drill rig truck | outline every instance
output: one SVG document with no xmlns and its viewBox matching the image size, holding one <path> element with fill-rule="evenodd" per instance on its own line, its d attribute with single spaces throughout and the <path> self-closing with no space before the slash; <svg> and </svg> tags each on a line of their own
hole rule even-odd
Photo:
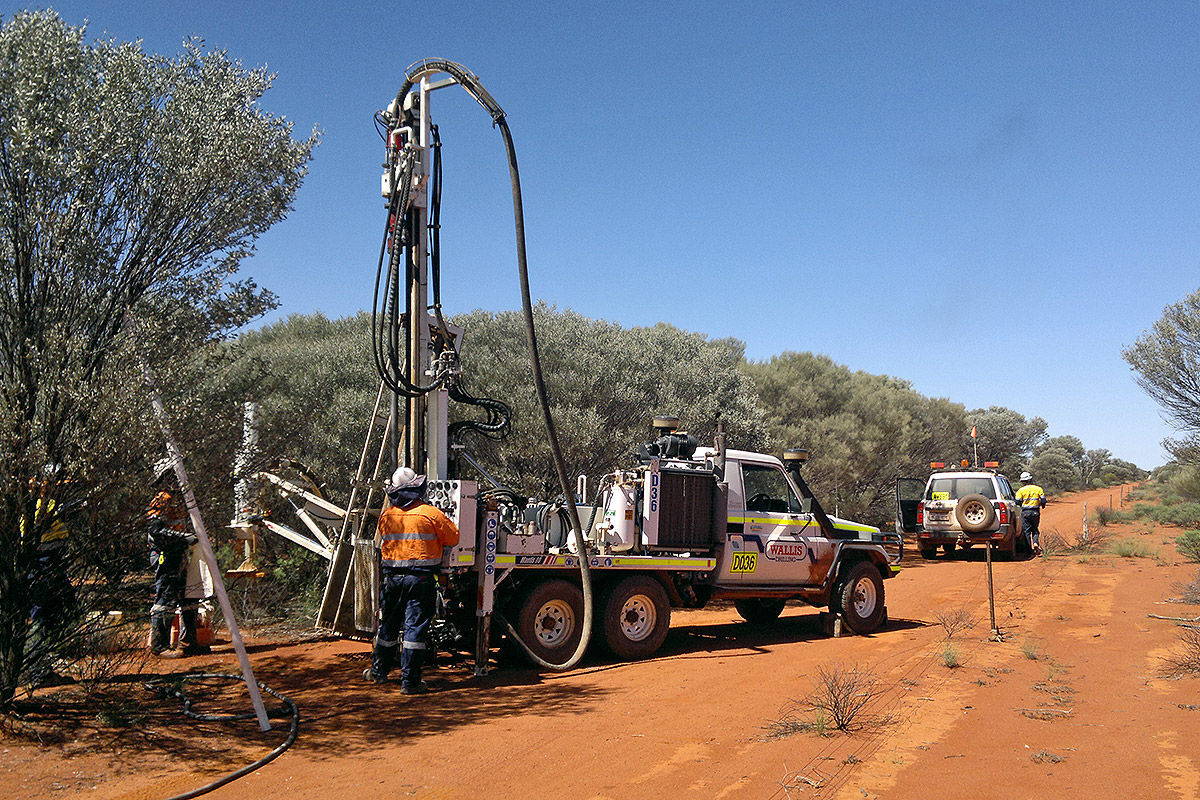
<svg viewBox="0 0 1200 800">
<path fill-rule="evenodd" d="M 487 671 L 496 617 L 534 663 L 560 669 L 577 662 L 593 633 L 619 659 L 639 659 L 655 653 L 667 638 L 672 608 L 698 608 L 713 600 L 731 600 L 742 617 L 753 623 L 770 623 L 790 600 L 830 609 L 832 626 L 868 634 L 886 621 L 884 582 L 900 572 L 901 537 L 826 513 L 801 474 L 808 451 L 788 449 L 782 457 L 727 448 L 719 428 L 712 446 L 702 446 L 672 417 L 655 417 L 646 441 L 626 466 L 600 478 L 590 493 L 586 476 L 569 483 L 547 409 L 545 425 L 564 493 L 556 502 L 521 497 L 490 476 L 461 442 L 464 426 L 487 434 L 506 426 L 509 411 L 504 402 L 473 397 L 461 386 L 459 354 L 464 332 L 441 316 L 439 243 L 440 141 L 429 112 L 432 92 L 461 85 L 490 115 L 504 137 L 512 176 L 519 260 L 534 381 L 546 409 L 530 309 L 519 182 L 513 145 L 501 108 L 470 71 L 451 61 L 428 60 L 412 65 L 395 100 L 375 117 L 388 153 L 381 187 L 389 208 L 376 286 L 374 348 L 381 386 L 347 505 L 336 504 L 303 475 L 270 471 L 259 476 L 289 499 L 304 527 L 303 533 L 259 515 L 244 517 L 236 526 L 270 530 L 327 558 L 331 566 L 316 626 L 343 635 L 371 637 L 377 625 L 379 561 L 373 529 L 383 501 L 382 480 L 401 464 L 429 475 L 428 501 L 442 509 L 460 529 L 460 543 L 444 553 L 435 645 L 473 650 L 477 675 Z M 452 401 L 483 409 L 486 420 L 448 424 L 447 405 Z M 456 477 L 468 463 L 481 480 Z"/>
</svg>

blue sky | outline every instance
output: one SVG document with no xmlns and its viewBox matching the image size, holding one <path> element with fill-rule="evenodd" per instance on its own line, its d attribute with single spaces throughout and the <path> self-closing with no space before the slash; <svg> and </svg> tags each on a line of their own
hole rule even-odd
<svg viewBox="0 0 1200 800">
<path fill-rule="evenodd" d="M 407 65 L 424 57 L 449 57 L 474 71 L 507 112 L 521 165 L 533 294 L 555 305 L 629 326 L 667 322 L 716 337 L 736 336 L 756 360 L 789 350 L 821 352 L 854 369 L 901 377 L 925 395 L 948 397 L 971 408 L 999 405 L 1048 420 L 1051 435 L 1070 434 L 1147 468 L 1167 460 L 1158 443 L 1172 432 L 1137 386 L 1120 354 L 1172 304 L 1200 286 L 1200 4 L 1192 2 L 984 3 L 963 2 L 659 3 L 272 3 L 145 1 L 53 4 L 71 24 L 90 20 L 89 34 L 143 39 L 146 49 L 174 53 L 189 34 L 279 75 L 263 106 L 294 121 L 301 135 L 317 125 L 324 136 L 291 217 L 265 235 L 243 271 L 280 295 L 280 314 L 320 311 L 334 318 L 369 307 L 383 215 L 378 185 L 382 150 L 371 116 L 395 95 Z M 444 142 L 443 297 L 450 312 L 519 307 L 508 183 L 501 142 L 483 111 L 461 90 L 437 92 L 434 109 Z"/>
</svg>

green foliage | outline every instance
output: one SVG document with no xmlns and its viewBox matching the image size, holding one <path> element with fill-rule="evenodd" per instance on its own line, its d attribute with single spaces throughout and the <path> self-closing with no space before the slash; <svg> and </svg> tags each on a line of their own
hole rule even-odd
<svg viewBox="0 0 1200 800">
<path fill-rule="evenodd" d="M 939 656 L 941 662 L 946 668 L 953 669 L 963 666 L 958 648 L 948 640 L 943 643 Z"/>
<path fill-rule="evenodd" d="M 1049 494 L 1055 494 L 1077 488 L 1078 484 L 1076 467 L 1068 451 L 1056 446 L 1042 448 L 1039 453 L 1032 458 L 1029 469 L 1037 483 Z"/>
<path fill-rule="evenodd" d="M 1183 439 L 1165 444 L 1180 461 L 1200 462 L 1200 385 L 1195 378 L 1200 372 L 1200 290 L 1196 290 L 1178 303 L 1168 306 L 1150 331 L 1143 334 L 1134 345 L 1123 351 L 1123 356 L 1136 373 L 1137 383 L 1162 407 L 1167 417 L 1186 435 Z"/>
<path fill-rule="evenodd" d="M 380 385 L 371 354 L 369 313 L 331 321 L 323 315 L 290 315 L 282 321 L 243 334 L 227 348 L 233 362 L 230 369 L 234 382 L 252 384 L 244 396 L 259 402 L 262 460 L 269 462 L 283 455 L 300 460 L 336 493 L 347 494 Z"/>
<path fill-rule="evenodd" d="M 702 445 L 711 444 L 718 418 L 723 422 L 730 448 L 757 450 L 767 446 L 767 427 L 750 379 L 741 371 L 745 345 L 734 339 L 713 339 L 666 324 L 631 328 L 538 304 L 534 311 L 544 376 L 569 474 L 599 475 L 627 465 L 639 445 L 647 440 L 653 415 L 675 414 Z M 467 443 L 498 478 L 516 488 L 536 496 L 559 492 L 545 436 L 544 424 L 532 387 L 521 313 L 477 311 L 453 317 L 453 322 L 465 328 L 462 361 L 468 389 L 473 395 L 499 399 L 510 405 L 513 413 L 510 433 L 504 440 L 468 439 Z"/>
<path fill-rule="evenodd" d="M 894 517 L 894 479 L 899 475 L 925 475 L 930 461 L 957 451 L 968 427 L 964 407 L 941 398 L 927 398 L 914 391 L 907 382 L 894 378 L 852 371 L 825 356 L 788 352 L 764 362 L 752 362 L 745 367 L 752 378 L 769 423 L 772 440 L 784 447 L 807 447 L 812 457 L 805 467 L 805 477 L 829 512 L 884 525 Z"/>
<path fill-rule="evenodd" d="M 213 430 L 214 416 L 203 409 L 198 376 L 207 365 L 206 344 L 269 308 L 274 300 L 252 284 L 229 281 L 258 236 L 287 213 L 316 140 L 292 141 L 290 124 L 263 111 L 258 103 L 271 78 L 191 42 L 174 58 L 144 53 L 138 44 L 84 41 L 85 32 L 47 11 L 16 13 L 0 28 L 0 369 L 0 707 L 10 702 L 25 665 L 68 652 L 79 615 L 116 604 L 127 574 L 145 557 L 138 521 L 147 500 L 146 468 L 163 441 L 147 413 L 140 366 L 129 332 L 136 330 L 142 358 L 159 377 L 180 431 Z M 59 633 L 29 637 L 30 575 L 39 539 L 52 520 L 35 509 L 37 497 L 53 501 L 71 530 L 68 567 L 79 601 Z"/>
<path fill-rule="evenodd" d="M 1095 508 L 1093 517 L 1099 527 L 1105 527 L 1110 524 L 1129 521 L 1133 518 L 1133 514 L 1112 508 L 1108 506 L 1100 505 Z"/>
<path fill-rule="evenodd" d="M 1200 501 L 1200 466 L 1190 465 L 1180 465 L 1174 473 L 1166 482 L 1168 487 L 1172 493 L 1186 500 L 1193 501 Z"/>
<path fill-rule="evenodd" d="M 1200 503 L 1190 502 L 1176 502 L 1162 505 L 1152 505 L 1140 504 L 1134 507 L 1135 514 L 1162 523 L 1188 528 L 1200 527 Z"/>
<path fill-rule="evenodd" d="M 978 449 L 981 461 L 999 461 L 1001 471 L 1015 480 L 1028 460 L 1032 451 L 1045 439 L 1047 424 L 1045 420 L 1039 417 L 1027 419 L 1017 412 L 1004 407 L 993 406 L 987 409 L 976 409 L 968 412 L 968 425 L 976 427 Z M 973 457 L 973 444 L 969 437 L 962 442 L 962 457 Z M 950 457 L 941 460 L 956 460 Z"/>
<path fill-rule="evenodd" d="M 766 427 L 749 379 L 742 373 L 743 344 L 731 339 L 714 340 L 664 324 L 646 328 L 627 328 L 538 304 L 535 314 L 543 371 L 569 473 L 596 476 L 628 464 L 637 446 L 647 440 L 653 415 L 676 414 L 703 444 L 710 443 L 719 417 L 724 423 L 730 447 L 757 449 L 766 445 Z M 242 336 L 235 346 L 239 368 L 268 375 L 260 386 L 266 449 L 290 454 L 308 465 L 337 492 L 347 490 L 379 384 L 370 353 L 369 315 L 331 321 L 320 315 L 296 316 Z M 523 322 L 519 312 L 494 313 L 479 311 L 451 318 L 466 330 L 462 351 L 464 381 L 472 395 L 504 400 L 513 410 L 510 433 L 502 440 L 468 439 L 466 444 L 488 471 L 514 488 L 536 497 L 558 492 L 541 415 L 531 383 Z M 474 409 L 451 404 L 451 422 L 474 414 Z"/>
<path fill-rule="evenodd" d="M 1176 538 L 1176 545 L 1181 555 L 1191 560 L 1200 562 L 1200 531 L 1194 530 L 1188 530 Z"/>
<path fill-rule="evenodd" d="M 1110 550 L 1113 554 L 1125 558 L 1140 558 L 1151 557 L 1157 555 L 1157 551 L 1153 551 L 1142 542 L 1135 539 L 1122 539 L 1111 542 Z"/>
</svg>

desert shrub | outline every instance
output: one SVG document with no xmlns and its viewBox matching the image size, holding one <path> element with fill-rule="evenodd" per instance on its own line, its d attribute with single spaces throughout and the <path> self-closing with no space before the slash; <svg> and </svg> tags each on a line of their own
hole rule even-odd
<svg viewBox="0 0 1200 800">
<path fill-rule="evenodd" d="M 1186 500 L 1195 502 L 1200 500 L 1200 469 L 1195 466 L 1183 466 L 1165 482 L 1172 493 Z"/>
<path fill-rule="evenodd" d="M 1174 589 L 1179 595 L 1177 602 L 1189 604 L 1200 605 L 1200 574 L 1188 584 L 1175 584 Z"/>
<path fill-rule="evenodd" d="M 1134 516 L 1130 513 L 1126 512 L 1106 506 L 1097 506 L 1093 515 L 1093 519 L 1098 527 L 1104 527 L 1110 524 L 1131 521 Z"/>
<path fill-rule="evenodd" d="M 1134 519 L 1146 519 L 1153 518 L 1156 513 L 1158 506 L 1150 503 L 1139 502 L 1135 504 L 1129 513 Z"/>
<path fill-rule="evenodd" d="M 1200 674 L 1200 629 L 1188 627 L 1181 627 L 1180 638 L 1182 646 L 1180 651 L 1163 659 L 1160 668 L 1160 673 L 1163 677 L 1174 678 L 1180 678 Z"/>
<path fill-rule="evenodd" d="M 771 737 L 781 737 L 797 732 L 812 732 L 823 736 L 834 730 L 851 733 L 886 722 L 887 718 L 869 711 L 870 704 L 884 693 L 881 683 L 871 670 L 857 665 L 851 666 L 838 665 L 818 667 L 813 691 L 803 699 L 790 701 L 784 708 L 780 719 L 768 726 Z"/>
<path fill-rule="evenodd" d="M 947 641 L 958 633 L 971 629 L 977 624 L 978 620 L 966 609 L 961 607 L 945 612 L 939 612 L 936 617 L 945 631 Z"/>
<path fill-rule="evenodd" d="M 1176 545 L 1181 555 L 1191 560 L 1200 562 L 1200 531 L 1194 530 L 1187 530 L 1176 539 Z"/>
<path fill-rule="evenodd" d="M 1073 538 L 1069 538 L 1058 530 L 1043 531 L 1040 538 L 1043 554 L 1047 556 L 1070 554 L 1089 554 L 1099 552 L 1105 548 L 1110 538 L 1110 532 L 1104 528 L 1091 529 L 1085 539 L 1082 531 L 1078 532 Z"/>
<path fill-rule="evenodd" d="M 943 645 L 940 655 L 940 659 L 943 666 L 952 669 L 962 666 L 959 651 L 948 639 Z"/>
<path fill-rule="evenodd" d="M 1181 502 L 1159 506 L 1150 516 L 1157 522 L 1191 528 L 1200 527 L 1200 503 L 1194 502 Z"/>
<path fill-rule="evenodd" d="M 1038 660 L 1040 656 L 1040 649 L 1038 644 L 1036 641 L 1026 638 L 1022 644 L 1021 649 L 1022 652 L 1025 657 L 1030 660 Z"/>
<path fill-rule="evenodd" d="M 1113 542 L 1109 548 L 1110 552 L 1118 556 L 1126 558 L 1141 558 L 1150 557 L 1157 555 L 1157 551 L 1152 551 L 1144 543 L 1134 539 L 1122 539 Z"/>
</svg>

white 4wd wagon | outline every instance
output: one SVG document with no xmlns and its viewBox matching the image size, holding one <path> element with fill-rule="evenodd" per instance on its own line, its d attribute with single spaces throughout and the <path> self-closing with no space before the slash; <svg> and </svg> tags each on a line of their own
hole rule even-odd
<svg viewBox="0 0 1200 800">
<path fill-rule="evenodd" d="M 990 542 L 1003 557 L 1011 558 L 1019 549 L 1026 550 L 1019 502 L 1006 476 L 991 470 L 940 470 L 931 474 L 920 491 L 921 481 L 914 479 L 900 479 L 897 486 L 897 530 L 916 534 L 917 548 L 923 558 L 934 558 L 940 545 L 948 556 L 957 548 Z"/>
</svg>

